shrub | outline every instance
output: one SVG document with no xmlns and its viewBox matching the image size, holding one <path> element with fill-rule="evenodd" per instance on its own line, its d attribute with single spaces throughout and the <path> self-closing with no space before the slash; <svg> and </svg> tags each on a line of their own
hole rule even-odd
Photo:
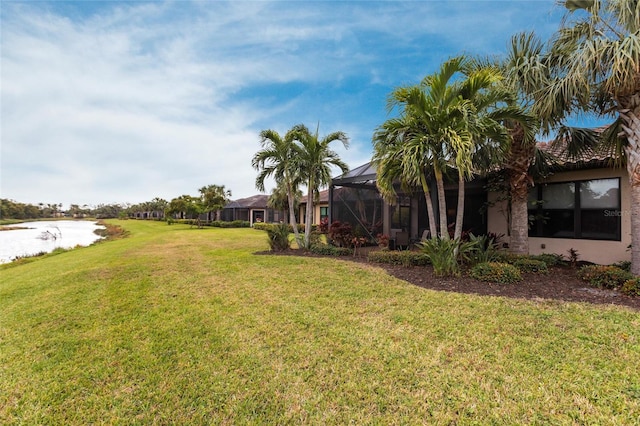
<svg viewBox="0 0 640 426">
<path fill-rule="evenodd" d="M 487 235 L 476 236 L 472 234 L 469 234 L 469 241 L 473 244 L 469 254 L 469 261 L 471 265 L 487 262 L 496 261 L 498 257 L 498 247 L 495 242 L 494 237 Z"/>
<path fill-rule="evenodd" d="M 579 269 L 577 273 L 578 278 L 598 288 L 613 289 L 620 287 L 628 280 L 634 278 L 632 274 L 615 266 L 607 265 L 587 265 Z"/>
<path fill-rule="evenodd" d="M 542 261 L 549 267 L 550 267 L 562 264 L 564 262 L 564 258 L 562 255 L 551 253 L 544 253 L 539 255 L 530 256 L 531 259 Z"/>
<path fill-rule="evenodd" d="M 612 265 L 618 267 L 623 270 L 630 272 L 631 268 L 631 261 L 621 261 L 614 264 Z"/>
<path fill-rule="evenodd" d="M 328 235 L 331 241 L 335 244 L 342 247 L 350 247 L 352 241 L 355 236 L 353 233 L 352 228 L 350 224 L 346 222 L 343 223 L 338 221 L 334 221 L 329 227 L 329 233 Z"/>
<path fill-rule="evenodd" d="M 521 272 L 538 273 L 548 273 L 548 269 L 547 264 L 543 261 L 530 258 L 517 259 L 517 260 L 513 262 L 513 266 L 517 267 Z"/>
<path fill-rule="evenodd" d="M 528 259 L 529 257 L 530 256 L 516 254 L 506 251 L 498 251 L 496 255 L 495 262 L 512 264 L 517 261 L 521 259 Z"/>
<path fill-rule="evenodd" d="M 263 222 L 256 222 L 258 223 L 254 223 L 253 228 L 257 230 L 262 230 L 266 231 L 270 229 L 275 225 Z"/>
<path fill-rule="evenodd" d="M 289 226 L 286 224 L 279 224 L 270 227 L 267 231 L 268 238 L 271 250 L 274 251 L 283 251 L 289 249 Z"/>
<path fill-rule="evenodd" d="M 404 250 L 400 251 L 380 250 L 378 251 L 373 251 L 368 254 L 368 261 L 375 263 L 380 263 L 407 266 L 425 266 L 429 264 L 429 257 L 423 253 Z"/>
<path fill-rule="evenodd" d="M 460 275 L 460 263 L 467 260 L 475 244 L 471 242 L 463 242 L 456 240 L 436 238 L 432 238 L 418 243 L 422 253 L 426 255 L 433 267 L 435 276 L 445 276 Z"/>
<path fill-rule="evenodd" d="M 344 247 L 338 247 L 326 244 L 315 244 L 310 246 L 310 252 L 320 255 L 337 256 L 346 256 L 354 254 L 351 249 Z"/>
<path fill-rule="evenodd" d="M 506 263 L 496 262 L 486 262 L 475 265 L 470 272 L 470 276 L 475 279 L 486 282 L 490 282 L 504 284 L 508 284 L 521 281 L 521 275 L 519 270 L 514 266 Z"/>
<path fill-rule="evenodd" d="M 634 277 L 624 282 L 620 290 L 623 293 L 630 296 L 640 296 L 640 277 Z"/>
</svg>

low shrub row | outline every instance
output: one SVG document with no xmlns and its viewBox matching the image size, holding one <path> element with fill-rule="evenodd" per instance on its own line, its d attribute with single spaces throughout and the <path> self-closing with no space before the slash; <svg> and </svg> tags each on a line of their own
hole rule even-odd
<svg viewBox="0 0 640 426">
<path fill-rule="evenodd" d="M 332 256 L 348 256 L 353 254 L 353 250 L 349 248 L 343 247 L 339 247 L 331 245 L 325 244 L 312 244 L 310 248 L 311 252 L 319 255 Z"/>
<path fill-rule="evenodd" d="M 618 267 L 611 265 L 588 265 L 578 269 L 577 277 L 595 287 L 606 289 L 616 289 L 621 287 L 627 281 L 635 277 L 629 272 L 623 270 Z"/>
<path fill-rule="evenodd" d="M 503 284 L 509 284 L 518 282 L 522 280 L 521 271 L 515 266 L 507 263 L 497 262 L 484 262 L 476 265 L 470 270 L 469 275 L 473 278 L 482 281 Z"/>
<path fill-rule="evenodd" d="M 430 264 L 428 256 L 420 252 L 404 251 L 378 250 L 380 251 L 373 251 L 368 254 L 368 259 L 370 262 L 377 263 L 390 264 L 406 266 L 425 266 Z"/>
<path fill-rule="evenodd" d="M 283 224 L 275 223 L 274 223 L 257 222 L 253 224 L 253 228 L 257 230 L 263 230 L 267 231 L 268 230 L 278 226 L 283 225 Z M 302 223 L 297 225 L 299 233 L 304 233 L 305 229 L 305 227 Z M 288 227 L 290 233 L 293 233 L 293 226 L 289 224 L 285 224 L 284 225 Z M 316 228 L 315 224 L 313 227 L 312 225 L 312 231 Z"/>
</svg>

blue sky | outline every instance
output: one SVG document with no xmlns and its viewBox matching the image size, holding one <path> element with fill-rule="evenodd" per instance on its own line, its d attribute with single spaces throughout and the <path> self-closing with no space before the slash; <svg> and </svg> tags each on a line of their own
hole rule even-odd
<svg viewBox="0 0 640 426">
<path fill-rule="evenodd" d="M 447 59 L 458 54 L 500 55 L 515 32 L 533 30 L 546 39 L 557 29 L 563 11 L 552 1 L 337 1 L 179 1 L 155 2 L 77 1 L 25 2 L 5 0 L 0 3 L 1 35 L 1 118 L 0 197 L 28 203 L 70 203 L 93 206 L 103 203 L 137 203 L 160 197 L 169 200 L 183 194 L 196 195 L 198 188 L 210 184 L 225 185 L 235 199 L 257 194 L 251 158 L 260 149 L 258 132 L 271 127 L 282 134 L 298 122 L 314 129 L 319 123 L 321 135 L 341 129 L 351 138 L 349 150 L 334 146 L 351 168 L 370 160 L 372 131 L 389 117 L 385 108 L 387 94 L 397 86 L 416 83 Z"/>
</svg>

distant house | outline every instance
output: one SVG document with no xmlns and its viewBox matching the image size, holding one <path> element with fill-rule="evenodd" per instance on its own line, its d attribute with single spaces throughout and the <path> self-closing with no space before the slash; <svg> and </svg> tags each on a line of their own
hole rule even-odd
<svg viewBox="0 0 640 426">
<path fill-rule="evenodd" d="M 577 250 L 580 259 L 602 264 L 608 264 L 630 259 L 628 248 L 631 242 L 630 191 L 628 174 L 625 168 L 613 168 L 606 156 L 594 154 L 578 161 L 570 161 L 560 156 L 561 161 L 549 178 L 536 182 L 529 192 L 529 250 L 530 254 L 553 253 L 566 255 L 569 249 Z M 372 238 L 384 233 L 393 239 L 398 234 L 407 235 L 414 240 L 419 240 L 429 229 L 424 197 L 421 191 L 406 193 L 397 188 L 398 197 L 394 206 L 383 201 L 376 187 L 376 169 L 370 162 L 333 179 L 329 191 L 329 221 L 337 220 L 350 223 Z M 504 194 L 487 190 L 486 179 L 479 177 L 465 184 L 465 209 L 463 229 L 477 235 L 489 233 L 504 234 L 503 241 L 509 245 L 507 203 L 504 199 Z M 454 223 L 457 203 L 457 182 L 450 182 L 445 185 L 448 224 Z M 435 206 L 438 201 L 433 181 L 432 195 Z M 540 143 L 540 148 L 550 150 L 549 146 Z"/>
<path fill-rule="evenodd" d="M 286 212 L 267 207 L 267 203 L 269 196 L 261 194 L 229 202 L 220 212 L 220 220 L 225 221 L 234 221 L 238 220 L 247 221 L 252 225 L 257 222 L 277 223 L 282 222 L 287 222 L 287 217 Z"/>
<path fill-rule="evenodd" d="M 324 190 L 319 192 L 319 196 L 318 200 L 314 200 L 314 210 L 312 214 L 312 224 L 316 225 L 320 224 L 322 220 L 328 220 L 329 214 L 329 190 Z M 307 196 L 305 195 L 301 201 L 299 205 L 299 210 L 298 215 L 300 224 L 305 224 L 306 222 Z"/>
</svg>

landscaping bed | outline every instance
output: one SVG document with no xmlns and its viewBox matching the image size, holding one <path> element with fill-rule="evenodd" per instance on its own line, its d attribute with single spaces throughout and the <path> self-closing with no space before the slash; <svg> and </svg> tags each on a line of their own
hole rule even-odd
<svg viewBox="0 0 640 426">
<path fill-rule="evenodd" d="M 499 296 L 534 300 L 539 299 L 549 299 L 562 301 L 622 305 L 640 310 L 640 297 L 630 297 L 617 291 L 594 288 L 577 278 L 577 270 L 568 266 L 558 266 L 550 267 L 548 274 L 524 273 L 522 282 L 514 284 L 495 284 L 482 282 L 467 276 L 463 273 L 461 277 L 435 277 L 431 266 L 407 266 L 378 263 L 370 263 L 367 259 L 365 251 L 359 256 L 340 256 L 341 260 L 370 264 L 384 269 L 392 276 L 418 286 L 434 290 L 491 296 Z M 324 257 L 312 253 L 295 250 L 290 250 L 282 252 L 264 252 L 267 254 Z"/>
</svg>

